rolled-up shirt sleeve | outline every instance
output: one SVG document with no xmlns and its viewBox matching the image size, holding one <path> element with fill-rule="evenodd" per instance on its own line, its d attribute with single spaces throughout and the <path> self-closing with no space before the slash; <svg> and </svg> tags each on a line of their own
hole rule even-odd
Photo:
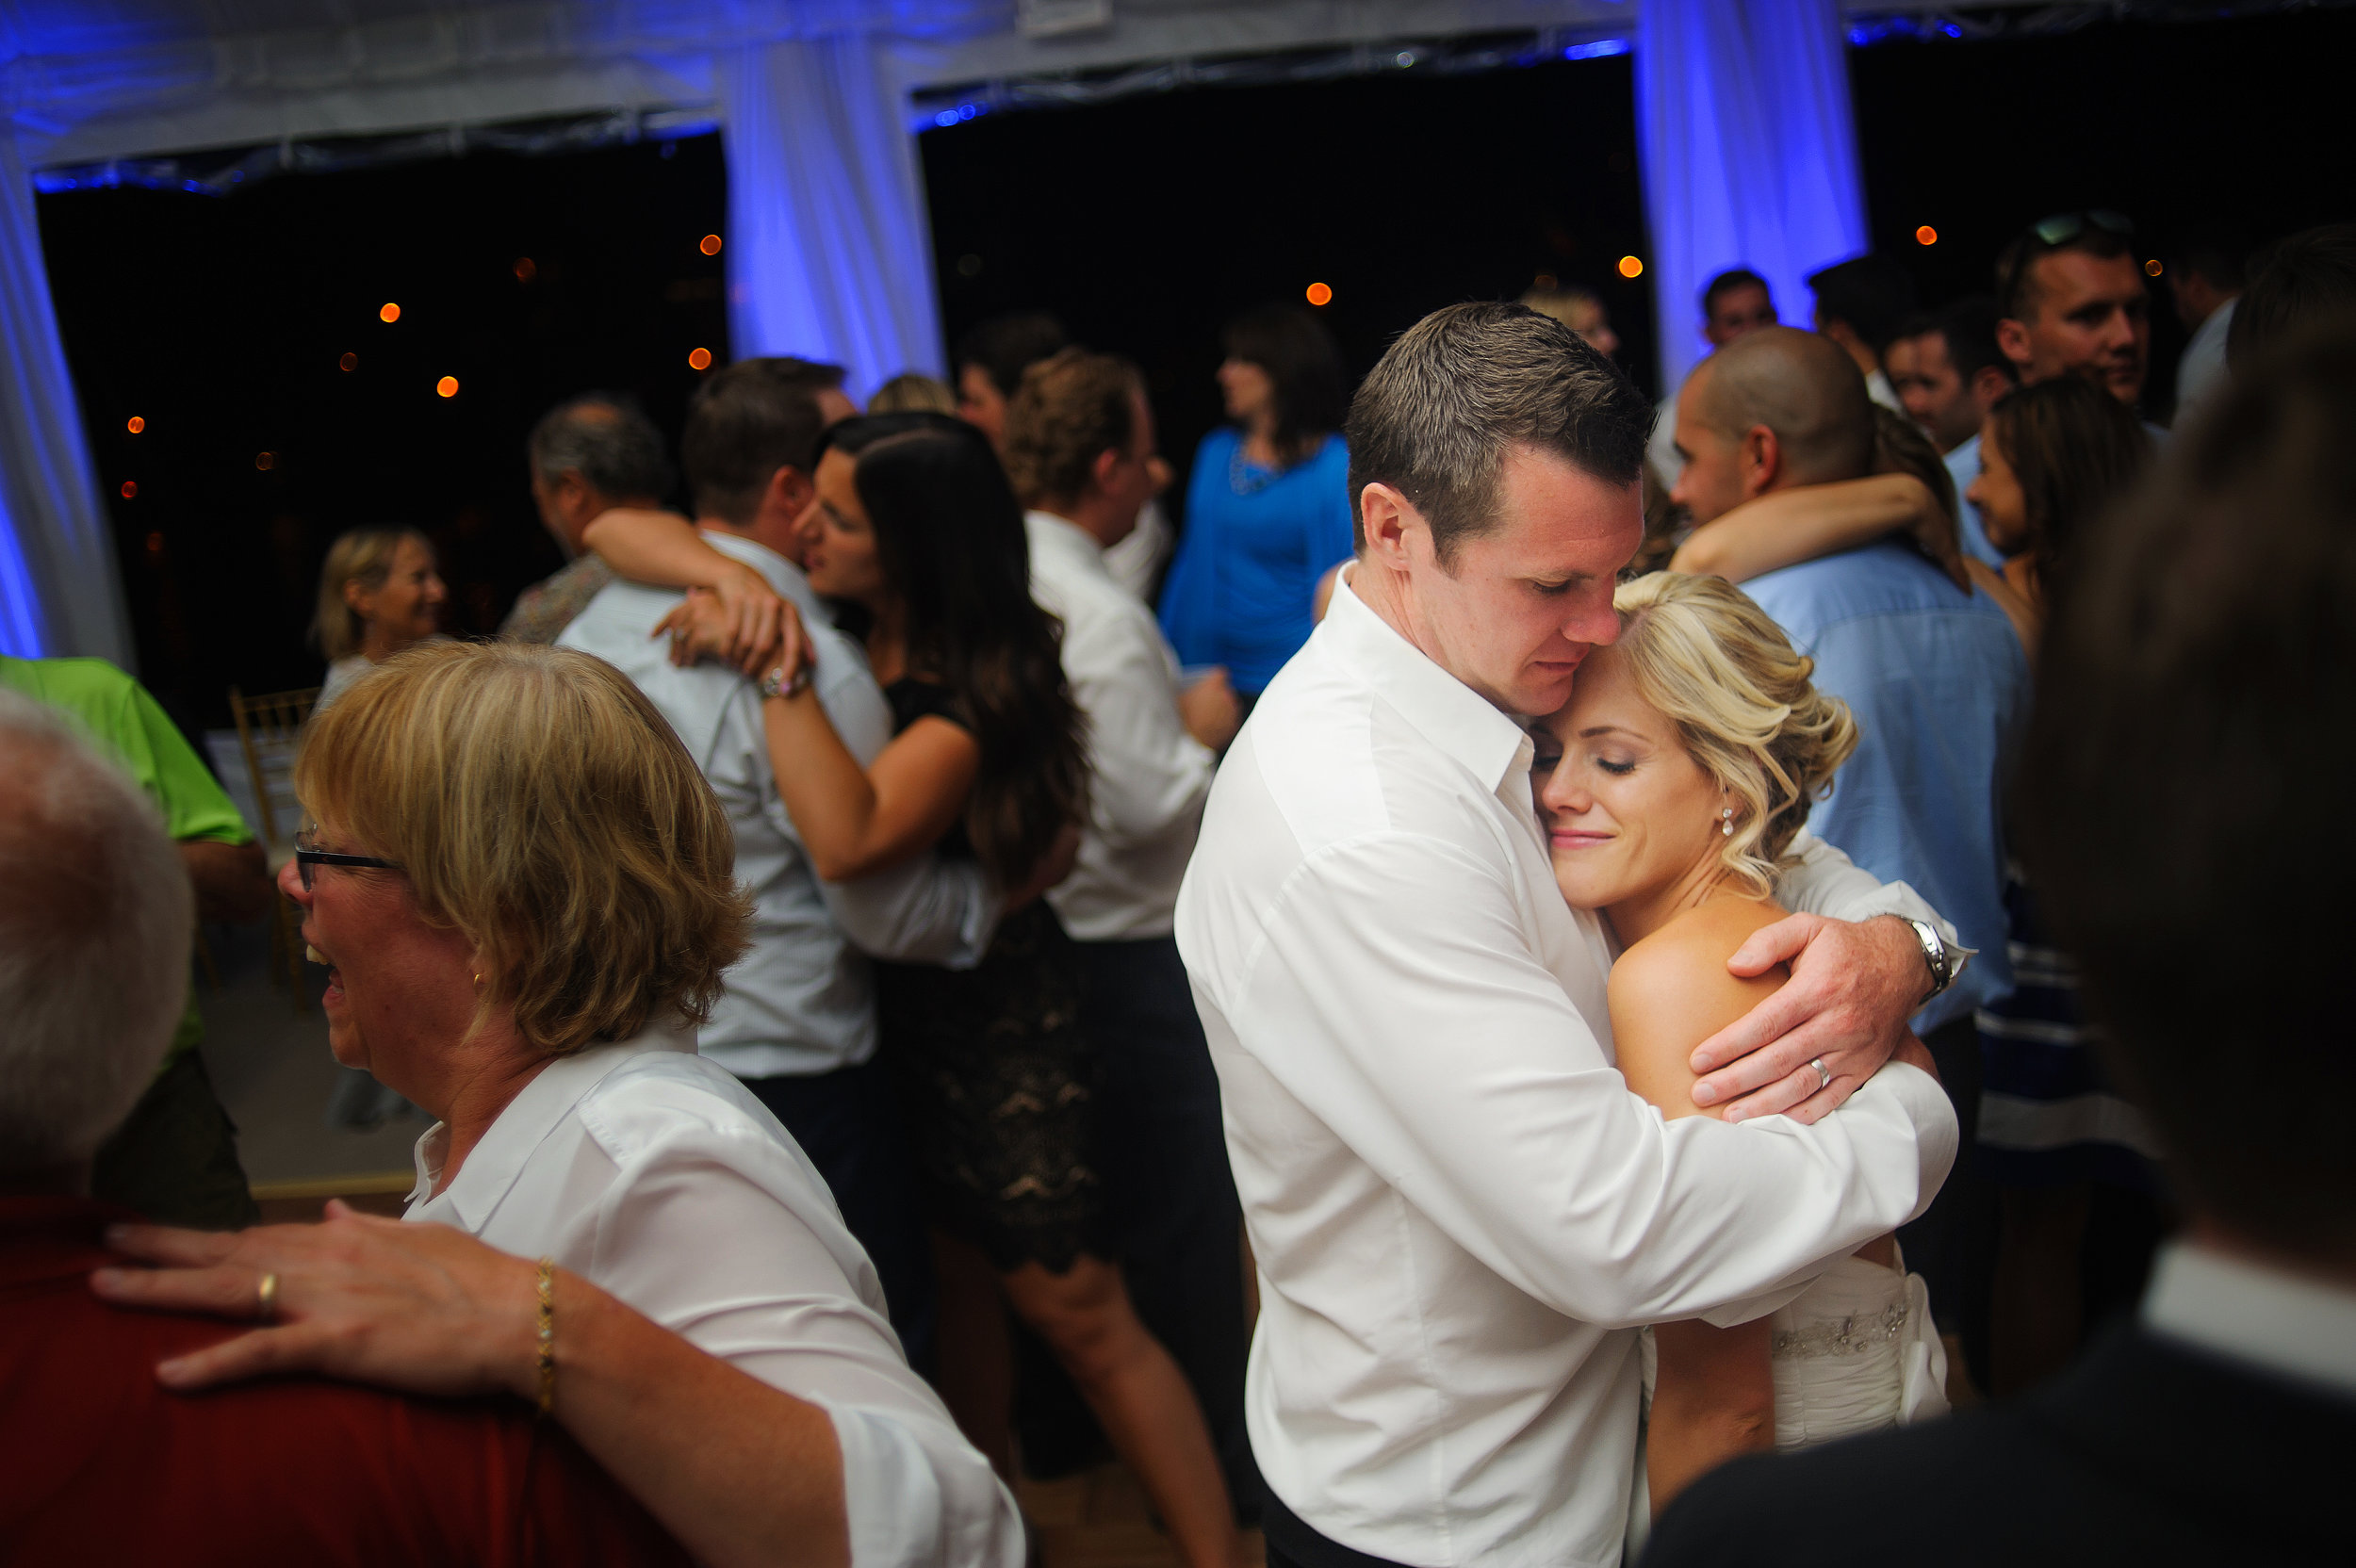
<svg viewBox="0 0 2356 1568">
<path fill-rule="evenodd" d="M 1808 1128 L 1776 1118 L 1730 1127 L 1703 1117 L 1669 1121 L 1630 1091 L 1556 976 L 1531 951 L 1515 889 L 1501 866 L 1458 843 L 1390 829 L 1332 843 L 1307 857 L 1249 931 L 1254 951 L 1194 968 L 1235 975 L 1235 993 L 1214 999 L 1240 1044 L 1339 1139 L 1467 1253 L 1531 1297 L 1572 1317 L 1609 1327 L 1686 1318 L 1760 1293 L 1912 1217 L 1943 1178 L 1956 1143 L 1955 1113 L 1929 1076 L 1901 1066 L 1877 1076 L 1838 1115 Z"/>
</svg>

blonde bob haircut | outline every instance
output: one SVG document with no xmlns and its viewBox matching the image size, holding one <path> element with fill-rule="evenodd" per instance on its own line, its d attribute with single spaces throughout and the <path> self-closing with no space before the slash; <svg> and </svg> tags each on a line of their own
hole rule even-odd
<svg viewBox="0 0 2356 1568">
<path fill-rule="evenodd" d="M 332 663 L 358 651 L 365 638 L 365 625 L 346 597 L 346 586 L 354 582 L 369 593 L 381 589 L 387 580 L 401 543 L 414 539 L 432 555 L 432 543 L 422 531 L 412 528 L 392 527 L 352 530 L 335 539 L 322 564 L 311 633 L 325 659 Z"/>
<path fill-rule="evenodd" d="M 1732 798 L 1736 813 L 1720 851 L 1726 871 L 1755 896 L 1766 898 L 1809 810 L 1857 744 L 1858 728 L 1846 704 L 1810 685 L 1813 661 L 1796 651 L 1777 625 L 1738 589 L 1717 577 L 1663 572 L 1636 579 L 1619 587 L 1613 600 L 1624 620 L 1616 652 L 1626 661 L 1642 698 L 1674 723 L 1690 755 Z"/>
<path fill-rule="evenodd" d="M 747 948 L 752 902 L 733 879 L 733 836 L 723 808 L 659 710 L 615 668 L 580 651 L 503 642 L 422 644 L 383 662 L 313 721 L 295 768 L 296 792 L 312 816 L 401 867 L 428 923 L 464 934 L 482 960 L 483 989 L 474 1028 L 504 1003 L 527 1043 L 553 1056 L 631 1036 L 664 1021 L 702 1023 L 722 990 L 722 974 Z"/>
</svg>

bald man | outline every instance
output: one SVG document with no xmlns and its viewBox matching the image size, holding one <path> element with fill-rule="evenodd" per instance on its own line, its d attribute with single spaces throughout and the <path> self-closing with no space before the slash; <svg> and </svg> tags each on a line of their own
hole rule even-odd
<svg viewBox="0 0 2356 1568">
<path fill-rule="evenodd" d="M 1924 1273 L 1943 1329 L 1962 1304 L 1953 1218 L 1967 1172 L 1979 1093 L 1975 1008 L 2010 989 L 2000 806 L 2011 740 L 2027 708 L 2027 663 L 2005 614 L 1983 593 L 1963 591 L 1907 544 L 1893 537 L 1753 578 L 1742 586 L 1815 663 L 1814 683 L 1849 703 L 1861 737 L 1827 799 L 1810 812 L 1809 826 L 1883 881 L 1906 881 L 1949 917 L 1979 956 L 1914 1021 L 1939 1063 L 1963 1128 L 1963 1157 L 1931 1213 L 1900 1233 L 1911 1266 Z M 1680 394 L 1674 439 L 1685 463 L 1674 494 L 1700 524 L 1762 494 L 1862 476 L 1872 467 L 1874 416 L 1861 373 L 1847 352 L 1828 338 L 1780 326 L 1749 334 L 1699 365 Z"/>
</svg>

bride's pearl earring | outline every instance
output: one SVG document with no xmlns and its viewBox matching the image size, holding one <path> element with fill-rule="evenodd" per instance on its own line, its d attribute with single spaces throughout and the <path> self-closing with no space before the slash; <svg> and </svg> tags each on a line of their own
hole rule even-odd
<svg viewBox="0 0 2356 1568">
<path fill-rule="evenodd" d="M 1729 807 L 1722 809 L 1721 814 L 1721 829 L 1722 835 L 1730 838 L 1733 830 L 1732 826 L 1733 809 Z"/>
</svg>

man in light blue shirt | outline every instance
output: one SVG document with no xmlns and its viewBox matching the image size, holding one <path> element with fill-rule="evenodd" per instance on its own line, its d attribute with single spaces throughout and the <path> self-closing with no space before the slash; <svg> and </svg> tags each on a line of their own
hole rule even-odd
<svg viewBox="0 0 2356 1568">
<path fill-rule="evenodd" d="M 820 881 L 777 791 L 755 682 L 723 663 L 675 666 L 654 629 L 683 594 L 623 580 L 604 587 L 562 634 L 559 645 L 595 654 L 618 667 L 664 715 L 722 802 L 736 836 L 735 875 L 755 901 L 751 949 L 726 975 L 726 990 L 700 1032 L 699 1051 L 736 1075 L 777 1116 L 826 1179 L 847 1225 L 878 1268 L 895 1330 L 917 1368 L 930 1370 L 933 1287 L 927 1242 L 877 1045 L 868 956 L 969 968 L 990 945 L 1001 899 L 973 862 L 924 856 L 871 876 L 841 884 Z M 892 713 L 859 645 L 838 630 L 797 564 L 796 522 L 812 498 L 811 454 L 830 414 L 851 412 L 838 391 L 829 409 L 802 361 L 750 360 L 713 375 L 692 403 L 684 443 L 687 472 L 704 541 L 795 604 L 814 653 L 814 687 L 831 723 L 863 765 L 892 740 Z"/>
<path fill-rule="evenodd" d="M 1744 582 L 1743 589 L 1815 662 L 1814 684 L 1848 703 L 1860 727 L 1859 744 L 1808 825 L 1884 882 L 1906 881 L 1951 920 L 1977 957 L 1915 1020 L 1955 1101 L 1969 1159 L 1979 1080 L 1974 1009 L 2009 990 L 2002 808 L 2011 747 L 2027 708 L 2027 662 L 2005 613 L 1982 592 L 1963 592 L 1908 544 L 1888 540 L 1794 564 Z M 1685 464 L 1674 497 L 1702 524 L 1763 493 L 1860 477 L 1869 470 L 1874 414 L 1855 363 L 1830 340 L 1779 326 L 1751 335 L 1699 365 L 1680 396 L 1676 438 Z M 1923 1269 L 1943 1319 L 1961 1303 L 1950 1202 L 1943 1196 L 1916 1226 L 1908 1260 Z"/>
</svg>

